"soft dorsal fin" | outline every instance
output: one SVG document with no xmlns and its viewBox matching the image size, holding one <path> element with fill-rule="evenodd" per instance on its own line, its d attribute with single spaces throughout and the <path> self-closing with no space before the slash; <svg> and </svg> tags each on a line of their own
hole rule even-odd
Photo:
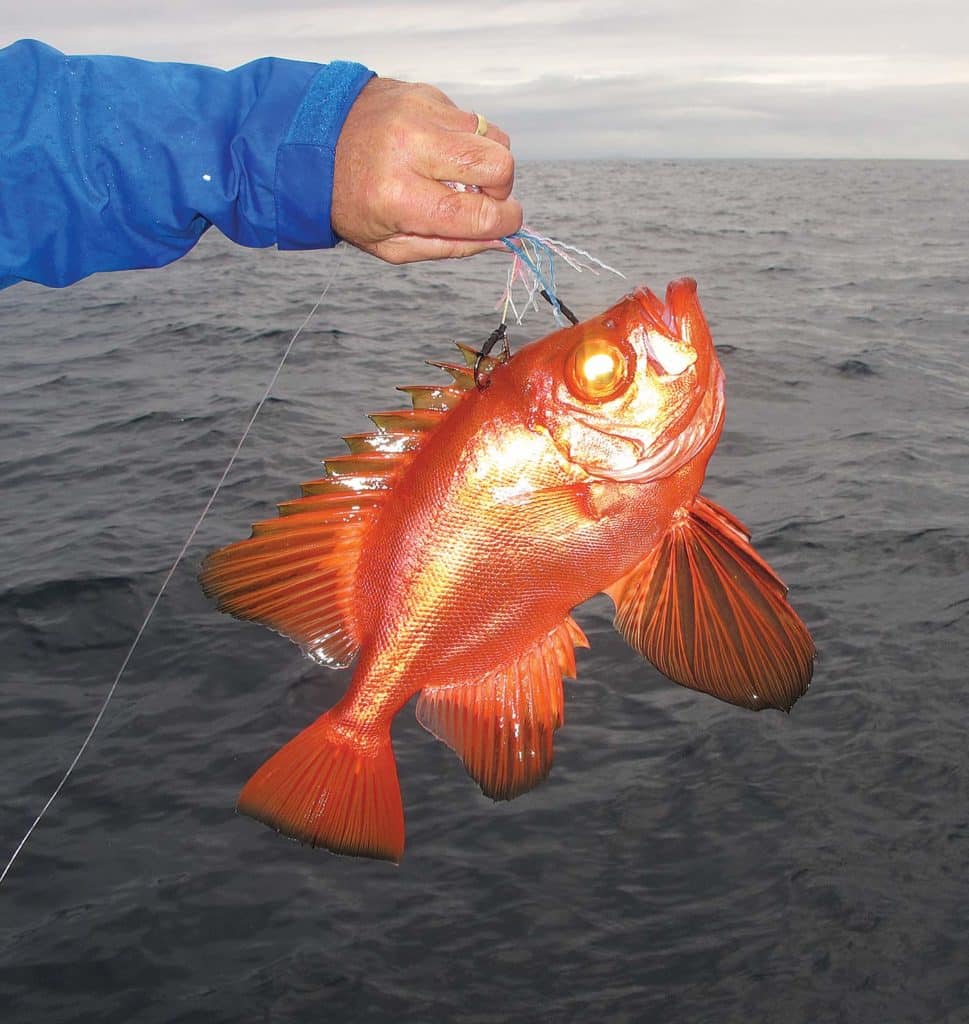
<svg viewBox="0 0 969 1024">
<path fill-rule="evenodd" d="M 205 594 L 218 600 L 219 609 L 243 619 L 261 622 L 298 643 L 315 661 L 339 668 L 349 663 L 359 645 L 353 603 L 353 576 L 364 536 L 385 495 L 378 491 L 347 493 L 334 487 L 331 492 L 286 503 L 279 519 L 255 524 L 251 537 L 213 552 L 205 561 L 200 578 Z"/>
<path fill-rule="evenodd" d="M 589 645 L 579 626 L 569 617 L 508 665 L 490 673 L 476 683 L 427 687 L 421 693 L 416 715 L 423 726 L 460 756 L 469 774 L 476 780 L 485 794 L 496 800 L 509 800 L 534 787 L 550 773 L 553 756 L 553 734 L 564 720 L 563 676 L 575 677 L 574 647 Z"/>
<path fill-rule="evenodd" d="M 741 522 L 717 505 L 699 496 L 690 510 L 682 512 L 666 536 L 635 569 L 606 590 L 616 603 L 616 625 L 628 642 L 670 678 L 683 685 L 709 693 L 725 701 L 756 710 L 771 707 L 788 710 L 809 686 L 813 668 L 814 646 L 806 627 L 786 600 L 786 586 L 749 544 L 750 535 Z"/>
<path fill-rule="evenodd" d="M 417 386 L 401 388 L 412 397 L 412 409 L 370 414 L 377 430 L 345 437 L 349 453 L 325 460 L 326 477 L 301 484 L 302 497 L 279 504 L 279 517 L 254 524 L 251 537 L 213 552 L 205 561 L 200 578 L 205 593 L 218 600 L 219 609 L 241 618 L 261 622 L 300 644 L 315 661 L 340 668 L 350 662 L 359 646 L 355 606 L 355 577 L 361 551 L 373 521 L 390 496 L 396 476 L 474 384 L 472 375 L 459 366 L 435 363 L 450 372 L 454 383 L 443 386 Z"/>
</svg>

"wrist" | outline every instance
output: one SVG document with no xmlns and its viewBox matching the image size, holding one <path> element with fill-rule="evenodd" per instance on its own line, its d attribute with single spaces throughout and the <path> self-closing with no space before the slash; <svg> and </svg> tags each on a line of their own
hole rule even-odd
<svg viewBox="0 0 969 1024">
<path fill-rule="evenodd" d="M 332 247 L 340 241 L 330 224 L 336 143 L 351 106 L 374 73 L 360 64 L 338 61 L 322 66 L 311 82 L 293 119 L 288 132 L 277 153 L 275 173 L 276 221 L 277 248 L 282 249 L 308 249 Z"/>
</svg>

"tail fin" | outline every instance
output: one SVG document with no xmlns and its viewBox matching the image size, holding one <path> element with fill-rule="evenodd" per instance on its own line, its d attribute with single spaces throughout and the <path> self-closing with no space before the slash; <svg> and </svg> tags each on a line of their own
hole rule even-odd
<svg viewBox="0 0 969 1024">
<path fill-rule="evenodd" d="M 314 846 L 322 846 L 336 853 L 399 861 L 404 848 L 404 820 L 399 783 L 389 733 L 381 740 L 362 743 L 337 722 L 329 711 L 274 754 L 247 782 L 238 800 L 238 810 L 287 835 Z"/>
</svg>

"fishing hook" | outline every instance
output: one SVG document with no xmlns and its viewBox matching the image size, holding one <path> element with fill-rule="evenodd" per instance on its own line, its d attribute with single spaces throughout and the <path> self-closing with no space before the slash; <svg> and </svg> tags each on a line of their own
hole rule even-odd
<svg viewBox="0 0 969 1024">
<path fill-rule="evenodd" d="M 474 383 L 478 390 L 485 390 L 490 384 L 489 378 L 481 378 L 481 366 L 484 359 L 489 357 L 491 352 L 497 344 L 501 343 L 501 350 L 498 360 L 503 364 L 507 362 L 510 357 L 510 349 L 507 337 L 507 324 L 503 321 L 491 334 L 485 342 L 481 350 L 477 352 L 473 368 Z"/>
<path fill-rule="evenodd" d="M 484 359 L 488 358 L 494 347 L 500 343 L 501 349 L 498 361 L 503 364 L 509 360 L 511 354 L 507 334 L 507 325 L 503 320 L 485 342 L 481 350 L 477 351 L 473 369 L 474 382 L 478 390 L 484 390 L 489 386 L 490 382 L 487 377 L 481 377 L 481 369 Z M 541 289 L 540 293 L 547 302 L 562 313 L 574 326 L 579 323 L 578 319 L 572 311 L 557 297 L 553 298 L 546 289 Z"/>
</svg>

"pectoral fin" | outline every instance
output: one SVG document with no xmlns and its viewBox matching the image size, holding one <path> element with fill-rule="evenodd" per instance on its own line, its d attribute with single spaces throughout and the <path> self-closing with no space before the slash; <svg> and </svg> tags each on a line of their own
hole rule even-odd
<svg viewBox="0 0 969 1024">
<path fill-rule="evenodd" d="M 563 676 L 575 677 L 574 646 L 589 646 L 585 636 L 569 617 L 515 661 L 492 672 L 477 683 L 424 687 L 416 710 L 421 725 L 460 755 L 469 774 L 476 780 L 485 794 L 496 800 L 510 800 L 540 783 L 550 772 L 553 756 L 553 733 L 563 722 Z"/>
<path fill-rule="evenodd" d="M 675 682 L 756 711 L 767 706 L 788 710 L 807 689 L 813 671 L 814 645 L 806 627 L 786 600 L 786 586 L 751 546 L 749 534 L 743 524 L 717 505 L 699 496 L 690 510 L 683 511 L 668 534 L 635 569 L 606 590 L 616 604 L 616 626 L 629 643 Z"/>
</svg>

